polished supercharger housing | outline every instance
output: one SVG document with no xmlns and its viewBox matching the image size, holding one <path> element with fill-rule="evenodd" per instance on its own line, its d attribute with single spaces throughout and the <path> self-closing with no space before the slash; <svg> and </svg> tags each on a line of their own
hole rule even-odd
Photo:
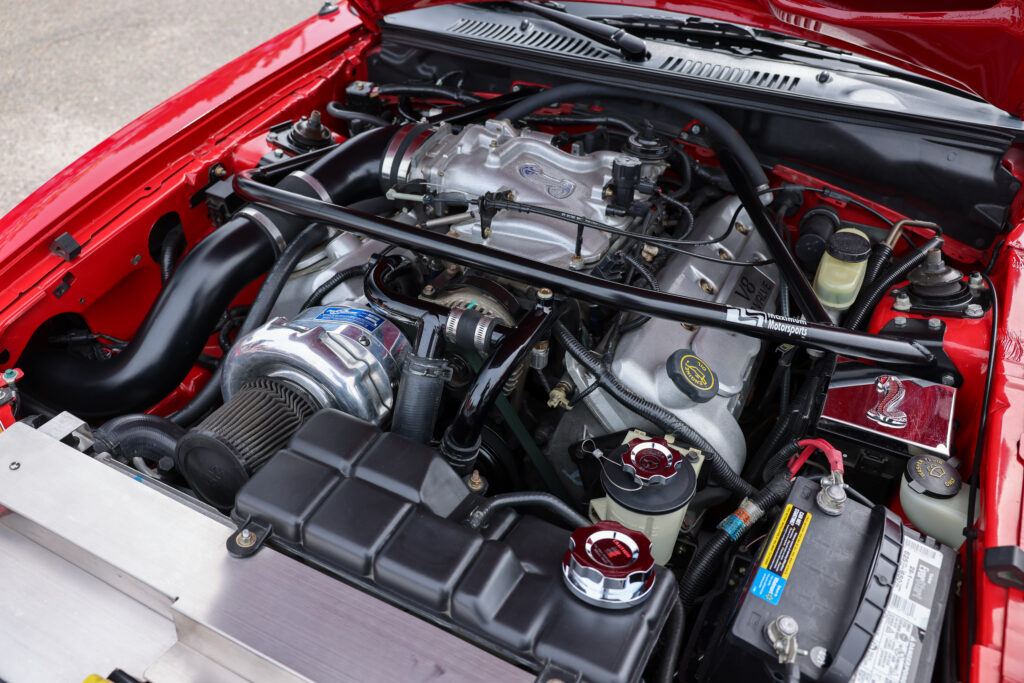
<svg viewBox="0 0 1024 683">
<path fill-rule="evenodd" d="M 335 408 L 378 425 L 388 418 L 394 405 L 396 384 L 403 359 L 408 351 L 408 341 L 396 325 L 371 310 L 344 306 L 322 306 L 307 309 L 293 319 L 275 318 L 236 341 L 224 363 L 222 390 L 226 400 L 250 382 L 262 378 L 272 378 L 289 382 L 304 390 L 319 406 Z"/>
</svg>

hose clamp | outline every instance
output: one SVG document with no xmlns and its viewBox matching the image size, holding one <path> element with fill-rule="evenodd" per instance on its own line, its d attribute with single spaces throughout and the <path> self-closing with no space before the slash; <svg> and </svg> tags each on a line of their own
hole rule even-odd
<svg viewBox="0 0 1024 683">
<path fill-rule="evenodd" d="M 333 199 L 321 182 L 308 173 L 302 170 L 296 170 L 289 175 L 302 181 L 315 191 L 321 200 L 328 203 L 333 203 Z"/>
<path fill-rule="evenodd" d="M 456 342 L 458 325 L 466 309 L 454 307 L 450 309 L 445 325 L 445 330 L 444 332 L 446 341 L 451 344 L 455 344 Z"/>
<path fill-rule="evenodd" d="M 238 215 L 244 216 L 259 226 L 275 246 L 276 255 L 280 255 L 284 250 L 287 244 L 283 234 L 273 221 L 264 214 L 251 206 L 247 206 L 238 211 Z"/>
<path fill-rule="evenodd" d="M 499 322 L 497 318 L 490 316 L 482 316 L 478 321 L 474 330 L 473 339 L 474 348 L 482 355 L 486 355 L 488 348 L 488 340 L 493 330 Z"/>
</svg>

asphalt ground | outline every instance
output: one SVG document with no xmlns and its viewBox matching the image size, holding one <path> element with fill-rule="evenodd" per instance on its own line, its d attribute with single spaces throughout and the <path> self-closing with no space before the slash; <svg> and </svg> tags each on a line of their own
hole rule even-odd
<svg viewBox="0 0 1024 683">
<path fill-rule="evenodd" d="M 125 0 L 39 0 L 0 0 L 0 216 L 8 211 L 57 172 L 118 129 L 204 75 L 315 13 L 322 3 L 318 0 L 221 0 L 212 3 L 195 0 L 163 0 L 148 2 Z"/>
</svg>

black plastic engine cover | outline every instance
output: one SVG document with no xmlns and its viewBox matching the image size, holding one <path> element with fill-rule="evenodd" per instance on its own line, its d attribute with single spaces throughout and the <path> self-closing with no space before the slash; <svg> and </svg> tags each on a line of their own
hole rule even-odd
<svg viewBox="0 0 1024 683">
<path fill-rule="evenodd" d="M 483 531 L 472 530 L 461 521 L 480 501 L 436 451 L 338 411 L 325 410 L 314 415 L 272 459 L 247 482 L 238 495 L 233 515 L 239 523 L 254 522 L 271 526 L 274 541 L 397 604 L 504 655 L 536 672 L 550 665 L 581 675 L 585 681 L 638 681 L 674 602 L 677 589 L 673 575 L 659 566 L 651 596 L 642 604 L 625 610 L 607 610 L 584 604 L 570 593 L 561 576 L 561 560 L 568 547 L 570 531 L 533 516 L 499 513 Z"/>
</svg>

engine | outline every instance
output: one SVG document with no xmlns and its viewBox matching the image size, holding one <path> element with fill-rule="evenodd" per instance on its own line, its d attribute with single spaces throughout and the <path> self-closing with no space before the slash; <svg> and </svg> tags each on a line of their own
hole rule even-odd
<svg viewBox="0 0 1024 683">
<path fill-rule="evenodd" d="M 386 106 L 354 96 L 375 86 L 363 82 L 325 123 L 318 112 L 251 144 L 261 152 L 250 166 L 239 164 L 200 192 L 217 227 L 182 258 L 136 337 L 113 350 L 62 319 L 41 327 L 22 357 L 26 390 L 41 408 L 63 409 L 93 423 L 66 445 L 127 465 L 234 524 L 226 550 L 241 559 L 273 546 L 550 679 L 637 682 L 684 672 L 701 680 L 842 680 L 883 675 L 887 663 L 878 652 L 886 638 L 913 638 L 900 666 L 924 681 L 934 663 L 970 494 L 951 461 L 961 371 L 942 351 L 942 340 L 991 310 L 990 294 L 981 275 L 967 277 L 942 251 L 943 235 L 932 222 L 888 220 L 875 204 L 794 172 L 769 174 L 729 123 L 701 105 L 671 100 L 672 123 L 636 113 L 536 114 L 557 101 L 538 93 L 468 116 L 459 107 L 408 114 L 405 94 Z M 218 343 L 204 389 L 175 388 L 196 357 Z M 158 404 L 169 396 L 179 408 L 167 417 L 137 414 Z M 269 268 L 257 295 L 238 298 L 243 286 Z M 168 330 L 192 330 L 172 345 Z M 892 512 L 896 495 L 907 518 Z"/>
</svg>

